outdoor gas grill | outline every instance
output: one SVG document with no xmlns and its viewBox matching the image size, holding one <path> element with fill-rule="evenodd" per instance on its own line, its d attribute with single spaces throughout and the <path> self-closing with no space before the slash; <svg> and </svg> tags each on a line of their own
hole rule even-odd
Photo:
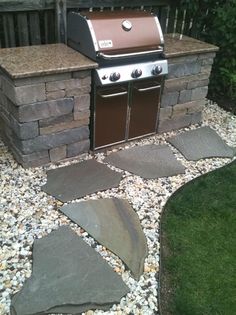
<svg viewBox="0 0 236 315">
<path fill-rule="evenodd" d="M 131 10 L 121 11 L 87 12 L 81 13 L 72 11 L 68 15 L 68 45 L 95 61 L 99 64 L 99 68 L 94 71 L 92 82 L 91 105 L 91 149 L 97 149 L 156 133 L 157 127 L 161 88 L 164 76 L 168 71 L 167 61 L 163 57 L 164 41 L 162 32 L 158 18 L 150 12 Z"/>
</svg>

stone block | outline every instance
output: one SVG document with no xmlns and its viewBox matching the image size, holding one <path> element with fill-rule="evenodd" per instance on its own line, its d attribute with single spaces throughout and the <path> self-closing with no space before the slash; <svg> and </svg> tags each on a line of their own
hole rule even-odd
<svg viewBox="0 0 236 315">
<path fill-rule="evenodd" d="M 173 107 L 171 106 L 166 106 L 168 107 L 160 108 L 159 115 L 159 120 L 164 120 L 169 119 L 172 115 Z"/>
<path fill-rule="evenodd" d="M 59 81 L 47 82 L 46 85 L 46 91 L 49 92 L 60 90 L 71 89 L 76 88 L 81 86 L 80 81 L 79 79 L 75 79 L 71 78 L 73 79 Z"/>
<path fill-rule="evenodd" d="M 65 90 L 58 90 L 56 91 L 46 92 L 46 96 L 47 100 L 53 100 L 60 99 L 65 97 Z"/>
<path fill-rule="evenodd" d="M 81 78 L 81 85 L 84 86 L 91 85 L 91 76 L 86 76 L 88 77 Z"/>
<path fill-rule="evenodd" d="M 12 101 L 17 105 L 26 104 L 30 104 L 30 103 L 42 101 L 46 100 L 45 85 L 46 84 L 39 84 L 35 85 L 29 85 L 25 86 L 15 87 L 15 103 L 13 99 Z"/>
<path fill-rule="evenodd" d="M 66 98 L 64 99 L 47 101 L 43 102 L 38 102 L 33 104 L 20 106 L 18 110 L 17 117 L 20 122 L 25 122 L 34 121 L 38 120 L 55 116 L 58 116 L 66 114 L 71 113 L 73 109 L 73 99 L 71 98 Z"/>
<path fill-rule="evenodd" d="M 0 106 L 5 107 L 7 107 L 8 103 L 8 100 L 4 93 L 0 90 Z"/>
<path fill-rule="evenodd" d="M 159 122 L 158 129 L 158 133 L 169 132 L 167 131 L 176 130 L 185 127 L 189 126 L 192 122 L 192 116 L 187 114 L 183 116 L 178 116 L 171 119 L 160 121 Z"/>
<path fill-rule="evenodd" d="M 170 106 L 177 104 L 179 96 L 179 92 L 169 92 L 171 93 L 164 94 L 162 95 L 161 100 L 161 107 L 165 107 Z"/>
<path fill-rule="evenodd" d="M 53 81 L 66 80 L 71 79 L 72 76 L 70 72 L 66 73 L 62 73 L 46 75 L 42 75 L 34 77 L 24 78 L 14 79 L 13 81 L 13 85 L 17 86 L 28 85 L 36 84 L 40 83 L 44 83 Z"/>
<path fill-rule="evenodd" d="M 67 154 L 67 150 L 66 145 L 64 145 L 62 146 L 50 149 L 49 152 L 50 161 L 53 162 L 55 162 L 65 159 Z"/>
<path fill-rule="evenodd" d="M 80 141 L 75 143 L 69 144 L 67 147 L 67 157 L 70 157 L 77 156 L 82 153 L 88 152 L 90 147 L 90 141 L 88 140 L 83 140 L 85 141 Z"/>
<path fill-rule="evenodd" d="M 86 86 L 85 86 L 72 89 L 68 90 L 66 90 L 66 96 L 69 97 L 79 96 L 81 95 L 90 93 L 91 89 L 90 85 Z"/>
<path fill-rule="evenodd" d="M 188 113 L 191 114 L 196 112 L 200 112 L 202 111 L 204 106 L 206 102 L 205 100 L 201 101 L 193 101 L 188 103 Z"/>
<path fill-rule="evenodd" d="M 174 78 L 178 78 L 186 76 L 195 74 L 200 73 L 201 69 L 201 64 L 197 62 L 192 62 L 194 63 L 175 64 L 169 64 L 169 70 L 168 79 Z"/>
<path fill-rule="evenodd" d="M 46 85 L 46 91 L 48 92 L 60 90 L 71 90 L 76 89 L 83 86 L 90 85 L 91 81 L 91 77 L 89 76 L 82 78 L 73 78 L 68 80 L 64 80 L 51 82 L 47 82 Z"/>
<path fill-rule="evenodd" d="M 90 111 L 80 111 L 82 112 L 77 111 L 79 112 L 74 112 L 74 120 L 82 120 L 86 119 L 85 120 L 89 119 L 90 115 Z"/>
<path fill-rule="evenodd" d="M 195 55 L 182 56 L 178 57 L 172 57 L 168 59 L 169 63 L 174 64 L 183 64 L 187 62 L 190 63 L 197 62 L 197 61 L 199 58 L 199 56 L 195 54 Z"/>
<path fill-rule="evenodd" d="M 180 93 L 178 101 L 179 104 L 185 103 L 191 101 L 192 95 L 192 90 L 183 90 L 181 91 L 180 92 Z"/>
<path fill-rule="evenodd" d="M 179 91 L 187 89 L 188 78 L 175 78 L 173 79 L 169 79 L 165 80 L 164 87 L 164 93 Z"/>
<path fill-rule="evenodd" d="M 85 94 L 85 95 L 76 96 L 74 99 L 74 109 L 75 113 L 76 111 L 80 111 L 89 110 L 90 106 L 90 96 L 89 94 Z"/>
<path fill-rule="evenodd" d="M 177 116 L 181 115 L 185 115 L 187 113 L 188 109 L 188 104 L 190 103 L 184 103 L 182 104 L 175 104 L 177 105 L 173 106 L 173 110 L 171 118 Z"/>
<path fill-rule="evenodd" d="M 12 145 L 11 144 L 11 149 L 14 156 L 18 163 L 20 163 L 24 168 L 35 167 L 47 164 L 50 162 L 48 150 L 44 150 L 42 151 L 29 154 L 23 154 L 16 146 Z"/>
<path fill-rule="evenodd" d="M 67 114 L 58 116 L 48 118 L 39 120 L 39 126 L 40 128 L 47 127 L 52 125 L 59 124 L 64 122 L 68 122 L 73 120 L 73 114 L 72 112 Z"/>
<path fill-rule="evenodd" d="M 207 59 L 203 59 L 202 62 L 202 66 L 209 65 L 213 65 L 214 61 L 214 59 L 212 58 L 205 58 Z"/>
<path fill-rule="evenodd" d="M 209 83 L 209 79 L 203 79 L 205 80 L 200 80 L 192 81 L 188 82 L 187 89 L 194 89 L 198 87 L 208 86 Z"/>
<path fill-rule="evenodd" d="M 63 122 L 58 124 L 56 124 L 49 126 L 40 128 L 39 131 L 40 135 L 43 135 L 55 133 L 63 130 L 67 130 L 84 126 L 85 124 L 86 121 L 87 123 L 87 120 L 82 119 L 80 120 L 75 120 L 67 122 Z M 88 123 L 86 124 L 87 125 L 88 125 Z"/>
<path fill-rule="evenodd" d="M 13 103 L 17 105 L 28 104 L 32 103 L 46 100 L 45 84 L 43 83 L 15 87 L 8 79 L 4 78 L 3 83 L 3 92 Z"/>
<path fill-rule="evenodd" d="M 199 54 L 198 59 L 199 60 L 203 60 L 208 58 L 213 59 L 215 58 L 216 54 L 215 52 L 207 52 L 209 53 Z"/>
<path fill-rule="evenodd" d="M 208 86 L 204 86 L 206 87 L 199 87 L 195 89 L 192 90 L 192 100 L 197 100 L 204 99 L 206 96 L 208 92 Z"/>
<path fill-rule="evenodd" d="M 8 99 L 7 98 L 7 103 L 4 109 L 10 114 L 12 114 L 18 121 L 18 118 L 19 106 L 14 105 L 14 103 L 13 103 Z"/>
<path fill-rule="evenodd" d="M 15 133 L 18 138 L 21 139 L 30 139 L 38 136 L 39 132 L 38 123 L 37 121 L 24 123 L 20 123 L 12 116 L 10 116 L 10 124 L 12 129 Z"/>
<path fill-rule="evenodd" d="M 9 126 L 11 125 L 10 116 L 9 112 L 7 111 L 6 110 L 4 107 L 0 106 L 0 116 L 6 125 Z"/>
<path fill-rule="evenodd" d="M 87 127 L 78 127 L 80 128 L 76 128 L 68 130 L 61 131 L 57 133 L 48 135 L 41 135 L 33 139 L 25 140 L 20 141 L 16 139 L 13 139 L 15 144 L 24 154 L 28 154 L 39 151 L 52 149 L 52 148 L 80 141 L 85 140 L 89 138 L 89 128 Z"/>
<path fill-rule="evenodd" d="M 92 76 L 91 75 L 91 71 L 89 70 L 85 70 L 81 71 L 76 71 L 72 72 L 72 77 L 74 78 L 78 78 L 82 79 L 88 77 Z"/>
<path fill-rule="evenodd" d="M 2 77 L 1 82 L 1 86 L 3 94 L 9 98 L 9 99 L 13 99 L 14 102 L 15 100 L 15 88 L 13 84 L 7 77 L 3 76 Z"/>
<path fill-rule="evenodd" d="M 212 65 L 204 65 L 202 66 L 201 67 L 201 73 L 204 74 L 208 74 L 206 75 L 210 76 L 212 68 Z"/>
<path fill-rule="evenodd" d="M 196 112 L 192 114 L 191 115 L 191 124 L 198 124 L 202 122 L 202 112 Z"/>
</svg>

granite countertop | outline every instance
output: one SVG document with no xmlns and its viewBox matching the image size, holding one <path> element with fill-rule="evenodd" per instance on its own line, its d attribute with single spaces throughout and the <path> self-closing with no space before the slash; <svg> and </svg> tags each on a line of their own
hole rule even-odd
<svg viewBox="0 0 236 315">
<path fill-rule="evenodd" d="M 47 45 L 40 45 L 11 48 L 6 48 L 0 49 L 0 68 L 4 71 L 13 79 L 44 75 L 89 69 L 97 68 L 97 63 L 89 59 L 78 52 L 63 44 L 49 44 Z"/>
<path fill-rule="evenodd" d="M 212 45 L 187 36 L 182 36 L 179 34 L 167 34 L 164 36 L 165 40 L 165 49 L 164 56 L 167 58 L 181 56 L 192 54 L 215 52 L 219 50 L 220 49 L 216 46 Z"/>
<path fill-rule="evenodd" d="M 47 45 L 40 45 L 11 48 L 6 48 L 0 49 L 0 69 L 5 72 L 13 79 L 60 73 L 96 68 L 98 64 L 64 44 L 49 44 Z M 185 36 L 181 36 L 178 34 L 165 34 L 165 49 L 164 56 L 167 58 L 187 55 L 201 53 L 214 52 L 218 50 L 219 48 L 213 45 Z"/>
</svg>

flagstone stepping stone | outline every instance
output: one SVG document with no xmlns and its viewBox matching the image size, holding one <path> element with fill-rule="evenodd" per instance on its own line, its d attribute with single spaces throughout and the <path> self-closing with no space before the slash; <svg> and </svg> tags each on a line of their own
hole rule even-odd
<svg viewBox="0 0 236 315">
<path fill-rule="evenodd" d="M 104 161 L 117 167 L 125 170 L 140 176 L 147 179 L 171 176 L 185 172 L 185 168 L 175 157 L 173 153 L 170 148 L 166 145 L 145 145 L 143 146 L 138 146 L 127 149 L 110 154 Z"/>
<path fill-rule="evenodd" d="M 187 131 L 171 138 L 166 140 L 170 143 L 183 154 L 186 159 L 195 161 L 203 158 L 220 157 L 227 157 L 232 158 L 236 153 L 236 149 L 228 146 L 222 139 L 214 130 L 207 126 L 193 130 Z"/>
<path fill-rule="evenodd" d="M 110 169 L 105 165 L 98 162 L 94 160 L 89 160 L 79 163 L 47 171 L 47 183 L 41 187 L 43 191 L 53 196 L 62 202 L 66 202 L 70 200 L 76 199 L 94 193 L 98 191 L 109 189 L 118 186 L 122 177 L 121 174 Z"/>
<path fill-rule="evenodd" d="M 99 308 L 107 310 L 115 303 L 118 303 L 123 296 L 129 292 L 128 288 L 119 276 L 95 250 L 88 245 L 68 226 L 62 226 L 58 230 L 54 231 L 47 236 L 34 241 L 33 250 L 33 268 L 31 277 L 25 283 L 22 289 L 13 296 L 11 306 L 11 315 L 32 315 L 36 314 L 61 313 L 79 314 L 90 309 L 95 309 Z"/>
<path fill-rule="evenodd" d="M 84 201 L 63 206 L 59 209 L 72 220 L 79 225 L 100 243 L 121 258 L 121 259 L 131 271 L 135 278 L 138 279 L 143 272 L 144 260 L 148 252 L 146 239 L 141 227 L 137 214 L 126 200 L 115 198 L 110 199 L 104 199 Z"/>
</svg>

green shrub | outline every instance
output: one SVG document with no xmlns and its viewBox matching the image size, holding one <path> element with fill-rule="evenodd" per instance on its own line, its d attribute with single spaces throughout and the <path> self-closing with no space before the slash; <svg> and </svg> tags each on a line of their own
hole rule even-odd
<svg viewBox="0 0 236 315">
<path fill-rule="evenodd" d="M 236 102 L 236 0 L 231 0 L 225 1 L 221 0 L 217 1 L 209 0 L 182 0 L 182 7 L 187 9 L 195 21 L 195 31 L 198 38 L 207 42 L 214 44 L 220 48 L 219 52 L 218 52 L 213 66 L 209 88 L 209 97 L 217 100 L 217 98 L 229 98 Z M 191 35 L 191 29 L 188 35 Z"/>
</svg>

